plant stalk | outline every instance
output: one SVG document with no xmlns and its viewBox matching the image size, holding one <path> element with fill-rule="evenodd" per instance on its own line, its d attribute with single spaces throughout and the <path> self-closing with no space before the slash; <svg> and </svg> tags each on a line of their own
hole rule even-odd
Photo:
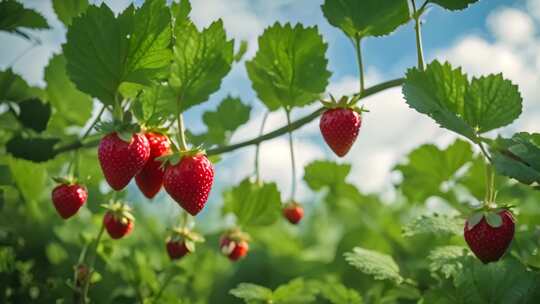
<svg viewBox="0 0 540 304">
<path fill-rule="evenodd" d="M 295 201 L 295 197 L 297 185 L 296 178 L 296 166 L 294 150 L 292 131 L 291 127 L 290 110 L 286 109 L 287 124 L 289 128 L 288 136 L 289 140 L 289 146 L 291 161 L 292 172 L 291 193 L 290 199 L 291 201 Z"/>
<path fill-rule="evenodd" d="M 417 49 L 418 63 L 418 69 L 422 71 L 423 71 L 425 67 L 423 49 L 422 43 L 421 28 L 421 23 L 420 19 L 422 11 L 418 14 L 419 11 L 417 11 L 416 6 L 415 0 L 411 0 L 412 2 L 413 11 L 415 23 L 416 45 Z"/>
<path fill-rule="evenodd" d="M 256 144 L 255 157 L 255 168 L 256 182 L 260 182 L 260 167 L 259 163 L 260 155 L 260 142 Z M 259 133 L 259 137 L 263 135 L 264 129 L 267 119 L 269 115 L 269 112 L 266 112 L 263 117 L 261 124 Z"/>
<path fill-rule="evenodd" d="M 361 95 L 365 88 L 364 69 L 362 56 L 361 45 L 361 38 L 357 35 L 354 40 L 354 43 L 356 54 L 358 66 L 359 76 L 359 82 L 360 80 L 359 87 L 359 95 L 360 93 Z"/>
</svg>

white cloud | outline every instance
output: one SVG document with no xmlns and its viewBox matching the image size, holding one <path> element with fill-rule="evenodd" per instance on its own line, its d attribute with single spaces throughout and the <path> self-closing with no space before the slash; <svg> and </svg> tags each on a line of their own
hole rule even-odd
<svg viewBox="0 0 540 304">
<path fill-rule="evenodd" d="M 529 43 L 534 38 L 535 30 L 534 23 L 531 17 L 523 11 L 512 8 L 502 8 L 488 15 L 487 24 L 488 26 L 496 38 L 502 42 L 513 44 L 520 44 Z"/>
</svg>

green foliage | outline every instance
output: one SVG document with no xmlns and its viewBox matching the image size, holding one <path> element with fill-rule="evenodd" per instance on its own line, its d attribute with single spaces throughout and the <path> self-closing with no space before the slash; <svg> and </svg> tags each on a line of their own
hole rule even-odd
<svg viewBox="0 0 540 304">
<path fill-rule="evenodd" d="M 51 113 L 51 109 L 50 104 L 42 102 L 38 99 L 33 98 L 22 101 L 18 103 L 19 109 L 19 113 L 17 116 L 17 118 L 22 125 L 26 128 L 31 129 L 39 133 L 45 130 L 47 126 Z"/>
<path fill-rule="evenodd" d="M 470 84 L 460 68 L 455 69 L 448 63 L 442 64 L 435 60 L 423 71 L 413 68 L 408 70 L 403 89 L 403 93 L 409 106 L 422 113 L 431 117 L 442 127 L 450 130 L 476 141 L 479 134 L 507 125 L 512 122 L 521 114 L 522 100 L 517 87 L 508 80 L 503 79 L 501 75 L 490 75 L 486 77 L 474 78 Z"/>
<path fill-rule="evenodd" d="M 403 236 L 410 237 L 420 235 L 429 235 L 437 237 L 440 237 L 456 235 L 461 235 L 463 231 L 464 221 L 463 219 L 446 215 L 440 215 L 436 213 L 432 215 L 423 215 L 403 227 Z"/>
<path fill-rule="evenodd" d="M 221 20 L 213 22 L 207 29 L 199 31 L 194 24 L 188 21 L 182 21 L 181 25 L 176 25 L 175 34 L 176 40 L 173 49 L 173 60 L 169 82 L 176 94 L 176 99 L 172 101 L 178 103 L 182 112 L 193 106 L 201 103 L 207 100 L 211 94 L 218 90 L 221 84 L 222 79 L 227 75 L 231 68 L 234 55 L 234 41 L 228 40 Z"/>
<path fill-rule="evenodd" d="M 525 184 L 535 183 L 540 184 L 540 134 L 536 133 L 516 133 L 511 139 L 499 138 L 494 142 L 491 148 L 494 166 L 498 173 L 516 179 Z"/>
<path fill-rule="evenodd" d="M 66 125 L 76 125 L 83 126 L 91 116 L 92 110 L 92 101 L 91 97 L 77 90 L 75 86 L 68 77 L 66 71 L 66 61 L 63 55 L 55 55 L 49 62 L 48 66 L 45 69 L 45 79 L 47 83 L 46 91 L 48 100 L 55 109 L 55 118 L 61 120 Z"/>
<path fill-rule="evenodd" d="M 311 190 L 318 191 L 324 189 L 328 189 L 327 195 L 329 202 L 336 202 L 338 197 L 355 202 L 360 202 L 363 198 L 363 197 L 354 185 L 353 185 L 345 181 L 351 169 L 351 165 L 347 164 L 339 164 L 329 161 L 315 161 L 305 166 L 305 172 L 304 179 Z"/>
<path fill-rule="evenodd" d="M 335 280 L 329 280 L 321 282 L 315 282 L 321 297 L 327 300 L 333 304 L 362 304 L 363 302 L 362 298 L 356 290 L 348 288 L 342 284 Z"/>
<path fill-rule="evenodd" d="M 358 247 L 355 247 L 352 252 L 345 253 L 345 257 L 348 263 L 362 272 L 372 276 L 376 280 L 388 280 L 396 284 L 401 284 L 404 280 L 400 273 L 399 267 L 391 256 L 379 252 Z"/>
<path fill-rule="evenodd" d="M 53 0 L 52 2 L 54 10 L 59 19 L 64 25 L 69 26 L 71 25 L 73 18 L 77 17 L 81 14 L 85 12 L 88 6 L 88 0 Z"/>
<path fill-rule="evenodd" d="M 399 26 L 410 21 L 408 0 L 366 0 L 362 1 L 350 0 L 326 0 L 321 7 L 324 15 L 330 24 L 340 29 L 348 36 L 352 39 L 359 39 L 370 36 L 381 36 L 390 34 Z"/>
<path fill-rule="evenodd" d="M 266 183 L 252 182 L 248 179 L 245 179 L 237 186 L 224 193 L 224 202 L 223 213 L 233 213 L 236 217 L 238 226 L 260 226 L 269 225 L 275 222 L 281 215 L 281 202 L 280 193 L 275 183 Z"/>
<path fill-rule="evenodd" d="M 478 0 L 427 0 L 430 2 L 438 5 L 446 9 L 451 10 L 462 10 L 466 8 L 470 5 L 476 2 L 478 2 Z"/>
<path fill-rule="evenodd" d="M 0 103 L 8 101 L 18 102 L 36 96 L 36 92 L 26 83 L 26 81 L 16 74 L 10 69 L 0 72 Z"/>
<path fill-rule="evenodd" d="M 191 136 L 191 142 L 195 145 L 200 145 L 204 144 L 205 146 L 222 145 L 228 143 L 232 135 L 239 127 L 248 122 L 251 110 L 251 106 L 245 104 L 238 98 L 228 96 L 224 99 L 223 99 L 215 111 L 206 111 L 203 115 L 203 121 L 207 127 L 207 131 L 205 133 Z"/>
<path fill-rule="evenodd" d="M 135 9 L 133 4 L 116 17 L 108 6 L 103 4 L 99 7 L 89 6 L 86 12 L 80 17 L 74 18 L 67 32 L 67 41 L 63 46 L 64 54 L 66 58 L 68 74 L 79 90 L 99 99 L 104 104 L 113 105 L 117 97 L 117 93 L 122 83 L 133 83 L 143 85 L 148 85 L 164 67 L 168 66 L 171 54 L 169 47 L 171 39 L 169 10 L 164 4 L 164 0 L 145 1 L 141 8 Z"/>
<path fill-rule="evenodd" d="M 249 283 L 241 283 L 236 288 L 231 290 L 230 293 L 236 297 L 243 299 L 247 304 L 266 303 L 273 303 L 278 304 L 283 303 L 297 304 L 306 303 L 312 303 L 315 299 L 313 293 L 300 277 L 299 279 L 295 279 L 286 284 L 280 286 L 274 291 L 264 287 Z"/>
<path fill-rule="evenodd" d="M 30 9 L 24 8 L 23 5 L 13 0 L 7 0 L 0 2 L 0 30 L 3 31 L 13 32 L 25 38 L 30 39 L 28 35 L 18 30 L 22 28 L 31 29 L 48 29 L 49 26 L 46 20 L 42 15 L 35 11 Z"/>
<path fill-rule="evenodd" d="M 444 246 L 438 247 L 433 250 L 429 253 L 428 260 L 430 260 L 430 271 L 434 274 L 440 273 L 447 279 L 454 276 L 459 274 L 463 267 L 464 253 L 468 251 L 465 247 L 461 246 L 447 245 L 449 246 Z"/>
<path fill-rule="evenodd" d="M 23 137 L 22 135 L 18 135 L 11 138 L 6 144 L 6 151 L 11 154 L 15 157 L 35 162 L 43 162 L 52 159 L 56 155 L 54 150 L 54 146 L 61 140 L 57 138 L 27 137 Z"/>
<path fill-rule="evenodd" d="M 443 150 L 431 144 L 423 145 L 414 150 L 407 156 L 408 162 L 405 164 L 398 164 L 394 169 L 401 172 L 403 176 L 403 181 L 401 184 L 401 189 L 404 195 L 412 202 L 418 202 L 422 203 L 431 196 L 441 194 L 441 184 L 448 181 L 466 164 L 472 160 L 473 154 L 470 144 L 462 140 L 458 140 Z"/>
<path fill-rule="evenodd" d="M 305 27 L 299 23 L 293 27 L 290 23 L 283 25 L 276 23 L 264 31 L 263 35 L 258 38 L 259 48 L 254 58 L 246 63 L 247 72 L 258 97 L 270 111 L 274 111 L 282 107 L 288 109 L 305 106 L 319 99 L 328 84 L 328 80 L 331 74 L 327 69 L 327 60 L 325 56 L 327 45 L 323 40 L 316 27 Z"/>
</svg>

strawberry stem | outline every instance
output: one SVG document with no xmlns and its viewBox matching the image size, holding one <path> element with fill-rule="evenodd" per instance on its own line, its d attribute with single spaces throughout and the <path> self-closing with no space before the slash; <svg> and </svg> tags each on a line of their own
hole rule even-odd
<svg viewBox="0 0 540 304">
<path fill-rule="evenodd" d="M 287 123 L 289 130 L 288 134 L 289 140 L 289 145 L 291 160 L 292 173 L 291 192 L 290 201 L 294 201 L 296 190 L 296 167 L 294 149 L 292 131 L 290 115 L 290 109 L 286 108 L 285 111 L 286 111 Z"/>
<path fill-rule="evenodd" d="M 96 256 L 97 248 L 104 232 L 105 227 L 103 221 L 100 228 L 100 229 L 96 238 L 92 246 L 89 251 L 85 251 L 81 259 L 84 264 L 86 259 L 86 254 L 89 253 L 88 257 L 88 261 L 87 266 L 88 264 L 89 273 L 87 277 L 84 282 L 82 289 L 82 295 L 80 299 L 80 303 L 87 303 L 87 297 L 90 283 L 92 275 L 94 271 L 93 267 L 94 267 L 95 260 Z"/>
<path fill-rule="evenodd" d="M 421 29 L 421 24 L 420 19 L 422 11 L 425 6 L 427 2 L 423 5 L 422 6 L 421 11 L 417 11 L 416 6 L 415 0 L 412 0 L 413 16 L 415 23 L 416 44 L 417 48 L 418 64 L 418 69 L 422 71 L 424 70 L 424 57 L 422 44 Z"/>
<path fill-rule="evenodd" d="M 356 53 L 358 66 L 359 74 L 360 87 L 359 88 L 359 94 L 361 94 L 364 90 L 365 86 L 364 73 L 364 69 L 362 57 L 361 46 L 361 37 L 357 34 L 355 37 L 354 41 L 354 45 Z"/>
<path fill-rule="evenodd" d="M 260 168 L 259 164 L 260 152 L 260 146 L 260 142 L 256 144 L 255 157 L 255 171 L 256 181 L 259 182 L 260 180 Z M 260 128 L 259 137 L 263 135 L 264 129 L 267 119 L 269 115 L 269 112 L 266 112 L 263 117 Z"/>
<path fill-rule="evenodd" d="M 189 219 L 189 215 L 186 211 L 182 211 L 182 216 L 181 220 L 182 228 L 184 228 L 184 229 L 188 227 Z"/>
</svg>

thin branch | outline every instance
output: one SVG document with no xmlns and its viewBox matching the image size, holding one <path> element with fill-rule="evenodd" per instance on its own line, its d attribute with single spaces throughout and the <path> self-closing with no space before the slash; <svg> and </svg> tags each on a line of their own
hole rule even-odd
<svg viewBox="0 0 540 304">
<path fill-rule="evenodd" d="M 258 137 L 238 143 L 207 150 L 207 155 L 216 155 L 229 152 L 248 146 L 257 144 L 280 136 L 285 134 L 289 131 L 289 127 L 287 125 L 273 131 Z M 77 141 L 64 145 L 57 146 L 54 150 L 55 155 L 82 148 L 91 148 L 97 146 L 100 140 L 99 136 L 89 136 L 87 140 L 83 141 Z M 365 89 L 360 98 L 365 98 L 388 89 L 403 85 L 404 79 L 402 78 L 398 78 Z M 321 107 L 310 114 L 291 123 L 290 127 L 291 131 L 298 129 L 319 117 L 325 109 Z"/>
<path fill-rule="evenodd" d="M 255 157 L 255 171 L 256 181 L 259 182 L 260 180 L 260 168 L 259 164 L 260 154 L 260 144 L 259 142 L 256 146 Z M 269 112 L 266 112 L 263 117 L 260 128 L 259 136 L 263 136 L 264 129 L 267 119 L 269 115 Z"/>
<path fill-rule="evenodd" d="M 290 114 L 290 110 L 286 109 L 286 112 L 287 124 L 289 128 L 288 136 L 289 140 L 289 145 L 291 161 L 292 172 L 291 189 L 291 194 L 290 199 L 293 203 L 295 201 L 295 197 L 297 185 L 296 180 L 296 164 L 294 150 L 292 131 L 290 128 L 291 123 Z"/>
<path fill-rule="evenodd" d="M 421 18 L 422 11 L 417 11 L 416 7 L 415 0 L 412 0 L 413 14 L 413 15 L 415 22 L 416 45 L 417 46 L 418 66 L 419 70 L 424 70 L 424 65 L 425 67 L 424 60 L 423 48 L 422 44 L 421 27 L 420 16 Z"/>
</svg>

